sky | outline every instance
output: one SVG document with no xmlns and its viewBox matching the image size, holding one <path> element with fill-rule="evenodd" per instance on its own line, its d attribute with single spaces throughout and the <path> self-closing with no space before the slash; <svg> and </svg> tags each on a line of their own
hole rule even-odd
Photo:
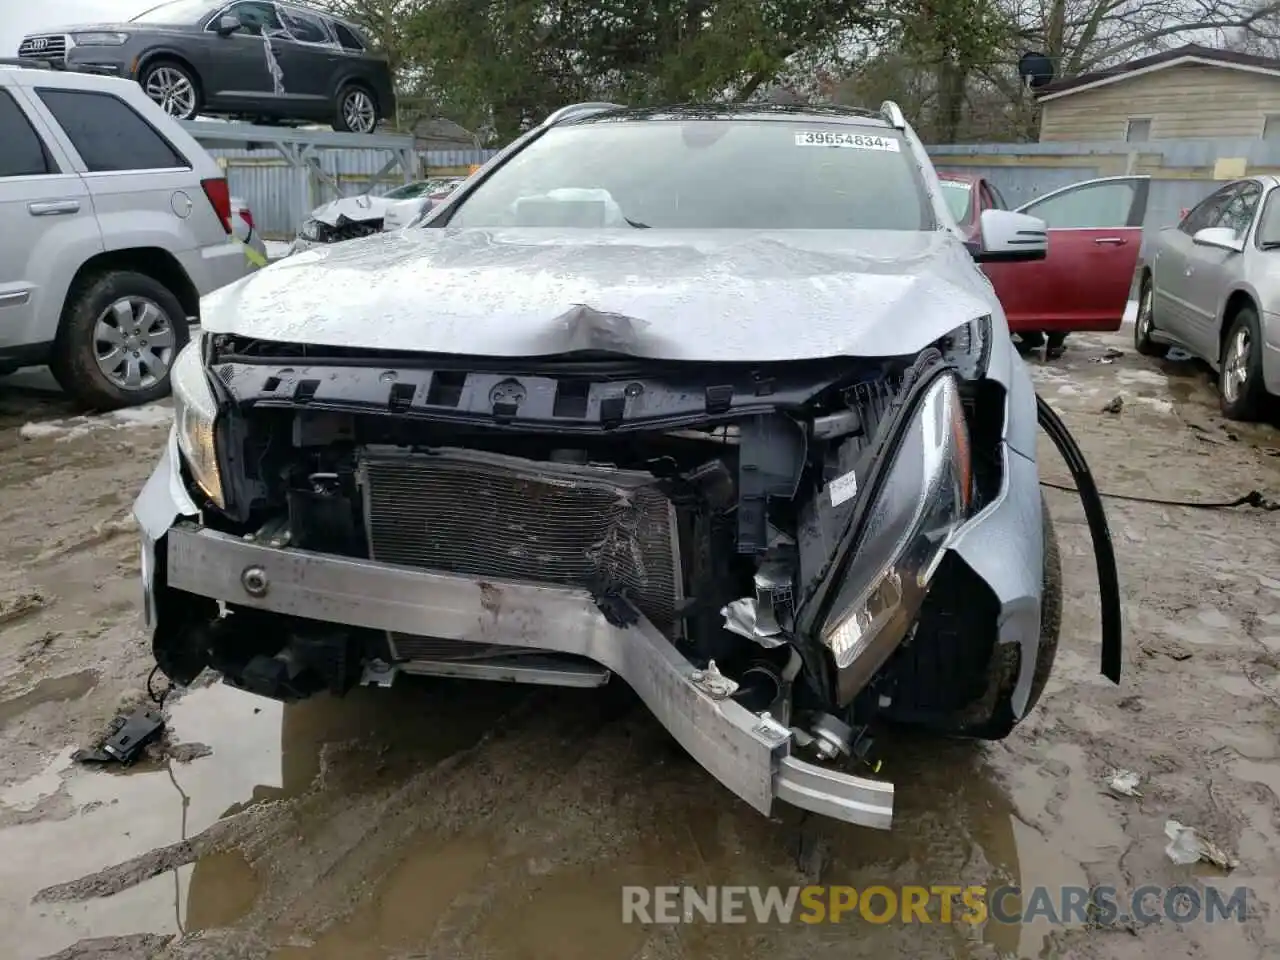
<svg viewBox="0 0 1280 960">
<path fill-rule="evenodd" d="M 33 0 L 0 0 L 0 56 L 13 57 L 23 36 L 31 33 L 74 24 L 125 20 L 156 4 L 161 0 Z"/>
</svg>

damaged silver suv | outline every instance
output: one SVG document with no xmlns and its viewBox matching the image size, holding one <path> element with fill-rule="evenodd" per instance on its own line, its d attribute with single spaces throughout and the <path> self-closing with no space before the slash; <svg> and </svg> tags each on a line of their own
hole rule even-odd
<svg viewBox="0 0 1280 960">
<path fill-rule="evenodd" d="M 1058 644 L 1061 586 L 1053 529 L 1039 490 L 1036 457 L 1037 400 L 994 293 L 975 261 L 1043 259 L 1048 244 L 1042 221 L 989 209 L 972 248 L 960 236 L 923 147 L 893 103 L 878 110 L 738 105 L 637 110 L 596 103 L 563 109 L 499 154 L 415 227 L 300 253 L 205 299 L 202 336 L 180 355 L 173 374 L 177 418 L 166 453 L 135 505 L 142 532 L 147 618 L 159 667 L 180 685 L 210 667 L 241 688 L 284 700 L 390 682 L 403 673 L 580 686 L 600 685 L 617 673 L 692 756 L 734 793 L 766 815 L 778 800 L 868 827 L 890 825 L 894 789 L 864 764 L 874 732 L 896 722 L 967 737 L 1003 738 L 1038 701 Z"/>
</svg>

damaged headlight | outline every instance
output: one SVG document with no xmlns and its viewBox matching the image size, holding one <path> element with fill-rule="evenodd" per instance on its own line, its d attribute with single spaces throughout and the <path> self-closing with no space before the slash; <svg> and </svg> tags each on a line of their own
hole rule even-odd
<svg viewBox="0 0 1280 960">
<path fill-rule="evenodd" d="M 193 480 L 215 505 L 221 508 L 225 506 L 214 435 L 218 407 L 204 368 L 202 353 L 202 334 L 197 334 L 179 354 L 173 366 L 171 378 L 178 445 Z"/>
<path fill-rule="evenodd" d="M 297 234 L 298 238 L 309 241 L 316 242 L 321 239 L 321 224 L 316 219 L 306 219 L 300 226 Z"/>
<path fill-rule="evenodd" d="M 837 669 L 838 699 L 845 704 L 861 690 L 910 630 L 952 534 L 966 519 L 973 490 L 969 437 L 955 375 L 947 371 L 926 388 L 877 488 L 868 492 L 872 497 L 863 530 L 849 561 L 829 616 L 819 631 L 823 642 L 831 650 Z"/>
<path fill-rule="evenodd" d="M 991 317 L 987 315 L 957 327 L 938 341 L 937 346 L 947 360 L 956 366 L 958 373 L 966 380 L 976 379 L 985 375 L 991 355 L 992 337 Z"/>
</svg>

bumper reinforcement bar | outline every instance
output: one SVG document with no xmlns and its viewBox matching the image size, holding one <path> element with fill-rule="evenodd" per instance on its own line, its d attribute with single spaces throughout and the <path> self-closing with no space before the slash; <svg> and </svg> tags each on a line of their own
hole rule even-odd
<svg viewBox="0 0 1280 960">
<path fill-rule="evenodd" d="M 734 701 L 712 698 L 691 682 L 696 669 L 645 617 L 627 628 L 611 626 L 586 590 L 527 583 L 489 580 L 259 544 L 182 521 L 167 532 L 167 577 L 169 588 L 238 605 L 344 625 L 453 640 L 535 648 L 585 656 L 622 677 L 686 751 L 725 786 L 761 813 L 769 816 L 775 799 L 849 823 L 882 829 L 891 826 L 894 789 L 892 783 L 858 777 L 791 757 L 791 738 L 779 725 L 753 714 Z"/>
</svg>

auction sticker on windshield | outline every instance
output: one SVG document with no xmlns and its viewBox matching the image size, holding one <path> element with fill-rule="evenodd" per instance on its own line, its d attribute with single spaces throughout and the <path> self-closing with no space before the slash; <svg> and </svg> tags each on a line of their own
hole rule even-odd
<svg viewBox="0 0 1280 960">
<path fill-rule="evenodd" d="M 894 138 L 862 134 L 856 134 L 840 131 L 811 131 L 795 134 L 795 145 L 800 146 L 829 146 L 895 152 L 900 152 L 900 141 Z"/>
</svg>

